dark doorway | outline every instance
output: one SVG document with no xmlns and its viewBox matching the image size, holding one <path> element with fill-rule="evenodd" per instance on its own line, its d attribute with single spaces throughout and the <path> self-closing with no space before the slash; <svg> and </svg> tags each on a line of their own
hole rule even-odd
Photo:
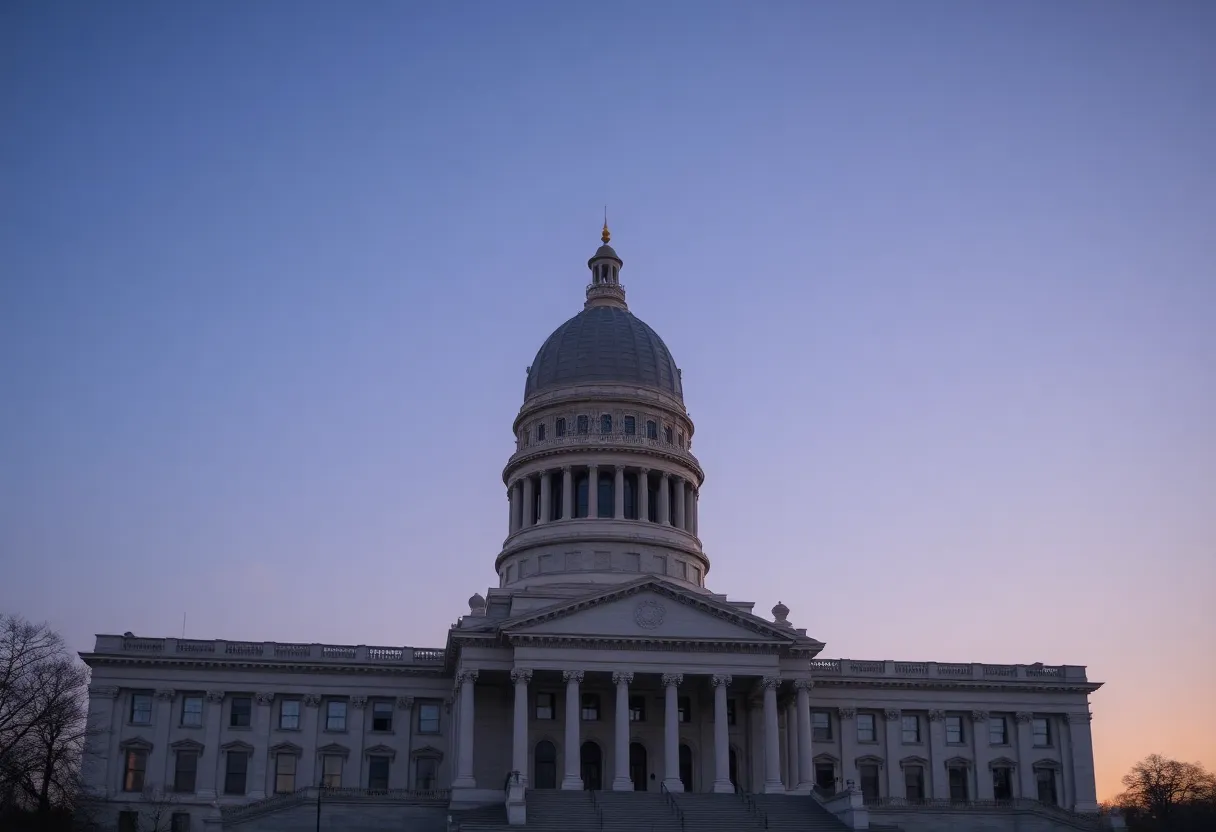
<svg viewBox="0 0 1216 832">
<path fill-rule="evenodd" d="M 602 790 L 602 753 L 598 744 L 588 741 L 581 746 L 580 753 L 580 761 L 581 773 L 584 789 L 589 790 Z"/>
<path fill-rule="evenodd" d="M 737 762 L 737 756 L 734 748 L 730 748 L 728 757 L 729 777 L 730 781 L 737 791 L 738 789 Z"/>
<path fill-rule="evenodd" d="M 647 752 L 643 745 L 635 742 L 630 744 L 629 753 L 629 761 L 630 777 L 635 791 L 647 791 L 647 779 L 648 775 L 647 764 Z"/>
<path fill-rule="evenodd" d="M 535 749 L 534 772 L 532 787 L 538 789 L 553 789 L 557 788 L 556 748 L 552 742 L 545 740 L 538 743 Z"/>
<path fill-rule="evenodd" d="M 692 785 L 692 752 L 689 746 L 681 744 L 679 748 L 679 774 L 685 793 L 691 793 L 693 790 Z"/>
</svg>

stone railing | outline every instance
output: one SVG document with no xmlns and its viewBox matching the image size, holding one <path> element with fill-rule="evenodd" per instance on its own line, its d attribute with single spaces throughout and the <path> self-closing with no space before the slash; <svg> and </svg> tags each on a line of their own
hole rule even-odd
<svg viewBox="0 0 1216 832">
<path fill-rule="evenodd" d="M 611 447 L 634 448 L 669 454 L 677 457 L 700 470 L 700 464 L 691 451 L 691 440 L 684 446 L 658 438 L 651 439 L 641 433 L 629 434 L 615 432 L 611 433 L 596 433 L 569 433 L 560 437 L 554 436 L 541 441 L 533 440 L 515 452 L 508 461 L 508 467 L 523 459 L 539 453 L 561 450 L 604 446 Z"/>
<path fill-rule="evenodd" d="M 220 807 L 221 815 L 225 823 L 229 823 L 244 820 L 306 803 L 324 802 L 431 802 L 446 803 L 450 798 L 450 791 L 446 789 L 419 790 L 411 789 L 368 789 L 351 787 L 321 788 L 313 786 L 271 796 L 254 802 L 238 805 Z"/>
<path fill-rule="evenodd" d="M 1108 825 L 1102 823 L 1099 815 L 1086 815 L 1070 811 L 1057 805 L 1027 798 L 976 800 L 954 800 L 943 798 L 910 799 L 895 797 L 879 797 L 864 800 L 865 806 L 871 810 L 924 811 L 985 812 L 1017 811 L 1041 813 L 1052 816 L 1053 820 L 1078 829 L 1098 829 Z"/>
<path fill-rule="evenodd" d="M 810 664 L 812 673 L 818 678 L 829 679 L 834 676 L 854 678 L 943 678 L 957 680 L 966 680 L 1087 682 L 1086 667 L 1070 665 L 1048 666 L 1041 664 L 1004 664 L 877 661 L 838 659 L 813 659 Z"/>
<path fill-rule="evenodd" d="M 168 638 L 163 639 L 100 635 L 96 639 L 94 654 L 153 656 L 238 660 L 263 660 L 405 665 L 421 665 L 442 666 L 446 657 L 446 650 L 435 648 L 392 647 L 359 645 L 331 645 L 300 643 L 255 642 L 220 640 L 203 640 Z"/>
</svg>

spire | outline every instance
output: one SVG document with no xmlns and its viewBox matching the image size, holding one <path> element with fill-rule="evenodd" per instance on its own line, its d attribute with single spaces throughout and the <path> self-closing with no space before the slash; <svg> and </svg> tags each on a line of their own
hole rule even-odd
<svg viewBox="0 0 1216 832">
<path fill-rule="evenodd" d="M 619 270 L 624 264 L 609 243 L 611 236 L 608 226 L 606 208 L 601 236 L 602 244 L 587 264 L 592 273 L 592 282 L 587 286 L 585 308 L 596 306 L 612 306 L 627 309 L 624 287 L 619 283 Z"/>
</svg>

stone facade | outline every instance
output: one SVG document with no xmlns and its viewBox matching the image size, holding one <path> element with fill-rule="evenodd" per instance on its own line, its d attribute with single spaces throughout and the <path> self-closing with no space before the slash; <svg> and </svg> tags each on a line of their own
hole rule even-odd
<svg viewBox="0 0 1216 832">
<path fill-rule="evenodd" d="M 336 794 L 389 796 L 407 803 L 441 802 L 455 809 L 503 801 L 504 784 L 514 771 L 521 789 L 831 794 L 860 788 L 867 802 L 1030 800 L 1085 814 L 1097 811 L 1088 697 L 1098 687 L 1079 666 L 1009 665 L 823 659 L 824 644 L 789 622 L 790 610 L 778 603 L 769 619 L 707 587 L 710 565 L 698 533 L 698 497 L 706 476 L 692 451 L 693 422 L 684 408 L 679 370 L 657 336 L 627 311 L 618 255 L 605 243 L 591 260 L 584 320 L 572 319 L 555 336 L 583 338 L 613 359 L 566 355 L 548 341 L 529 375 L 525 402 L 513 424 L 517 445 L 502 474 L 507 490 L 506 540 L 495 561 L 498 585 L 473 597 L 442 649 L 218 641 L 102 635 L 84 659 L 92 668 L 85 780 L 93 795 L 114 814 L 168 801 L 181 829 L 197 829 L 320 783 Z"/>
</svg>

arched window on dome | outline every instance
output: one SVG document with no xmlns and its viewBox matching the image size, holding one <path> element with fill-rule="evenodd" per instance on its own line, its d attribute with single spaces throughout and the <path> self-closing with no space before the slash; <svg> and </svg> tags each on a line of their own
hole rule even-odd
<svg viewBox="0 0 1216 832">
<path fill-rule="evenodd" d="M 636 420 L 634 416 L 629 415 L 624 417 L 623 426 L 625 435 L 632 436 L 636 434 Z"/>
<path fill-rule="evenodd" d="M 576 475 L 575 486 L 575 518 L 586 518 L 588 515 L 588 474 L 584 472 Z"/>
<path fill-rule="evenodd" d="M 668 445 L 673 444 L 673 430 L 670 426 L 664 427 L 664 440 Z"/>
<path fill-rule="evenodd" d="M 555 425 L 555 436 L 560 438 L 565 436 L 567 431 L 565 418 L 557 418 Z"/>
<path fill-rule="evenodd" d="M 657 440 L 658 436 L 657 423 L 653 420 L 648 420 L 646 423 L 646 438 L 652 440 Z"/>
<path fill-rule="evenodd" d="M 538 425 L 536 430 L 537 434 L 537 440 L 538 442 L 546 440 L 546 425 L 542 423 Z"/>
<path fill-rule="evenodd" d="M 600 418 L 600 434 L 612 434 L 612 416 L 609 414 L 603 414 Z"/>
<path fill-rule="evenodd" d="M 581 415 L 577 417 L 577 433 L 580 435 L 587 435 L 589 432 L 589 417 L 585 415 Z"/>
<path fill-rule="evenodd" d="M 614 493 L 614 473 L 603 472 L 599 474 L 597 501 L 598 518 L 613 518 L 615 508 Z"/>
</svg>

